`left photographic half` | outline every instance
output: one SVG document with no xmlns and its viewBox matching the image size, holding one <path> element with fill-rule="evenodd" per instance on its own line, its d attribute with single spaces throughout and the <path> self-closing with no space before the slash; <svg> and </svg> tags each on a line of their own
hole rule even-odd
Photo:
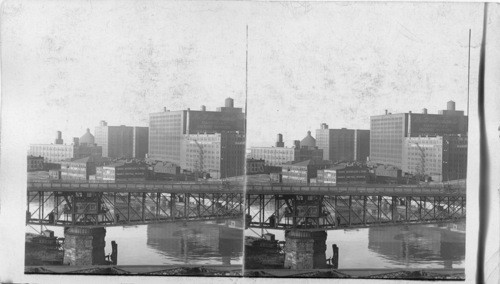
<svg viewBox="0 0 500 284">
<path fill-rule="evenodd" d="M 245 23 L 221 30 L 223 24 L 203 10 L 211 3 L 151 2 L 147 6 L 131 0 L 118 8 L 110 1 L 94 3 L 76 1 L 69 3 L 56 2 L 38 3 L 31 2 L 3 3 L 8 15 L 3 21 L 3 31 L 13 35 L 3 49 L 9 55 L 4 62 L 10 95 L 17 94 L 23 99 L 15 101 L 18 110 L 23 112 L 24 120 L 20 124 L 26 125 L 22 146 L 27 156 L 27 188 L 25 196 L 25 274 L 77 274 L 242 277 L 243 251 L 246 120 L 245 105 Z M 208 21 L 192 22 L 197 16 Z M 7 104 L 14 104 L 14 100 L 7 99 Z"/>
</svg>

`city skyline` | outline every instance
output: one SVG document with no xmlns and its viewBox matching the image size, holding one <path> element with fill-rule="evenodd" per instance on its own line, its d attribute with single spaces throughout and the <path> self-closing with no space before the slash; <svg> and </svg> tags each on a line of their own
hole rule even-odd
<svg viewBox="0 0 500 284">
<path fill-rule="evenodd" d="M 6 66 L 22 66 L 27 63 L 32 67 L 5 74 L 6 90 L 26 98 L 16 102 L 16 109 L 26 110 L 26 121 L 20 121 L 28 130 L 26 144 L 51 142 L 57 130 L 62 131 L 65 140 L 81 136 L 87 127 L 93 130 L 102 119 L 113 125 L 148 126 L 148 115 L 166 107 L 171 110 L 198 109 L 202 105 L 213 111 L 226 97 L 233 97 L 236 107 L 245 107 L 245 74 L 246 26 L 249 26 L 248 103 L 248 147 L 273 145 L 277 133 L 283 133 L 286 147 L 326 122 L 331 128 L 369 129 L 369 117 L 383 113 L 386 108 L 393 113 L 413 111 L 418 112 L 424 107 L 434 114 L 449 100 L 455 101 L 458 109 L 467 111 L 467 72 L 468 30 L 472 28 L 471 61 L 471 98 L 476 94 L 481 5 L 472 3 L 401 4 L 397 3 L 248 3 L 220 5 L 216 3 L 187 3 L 171 2 L 148 6 L 132 3 L 126 9 L 110 10 L 110 3 L 94 3 L 93 7 L 49 4 L 42 7 L 37 4 L 17 9 L 11 6 L 6 21 L 12 26 L 19 26 L 18 35 L 5 44 L 7 50 L 19 42 L 29 42 L 31 46 L 20 45 L 5 62 Z M 32 15 L 40 7 L 43 16 L 21 25 L 22 15 Z M 19 76 L 28 81 L 17 81 L 11 76 Z M 28 52 L 35 47 L 40 48 L 39 52 Z M 143 24 L 146 15 L 152 16 Z M 124 16 L 128 24 L 122 25 Z M 189 21 L 193 17 L 199 21 Z"/>
<path fill-rule="evenodd" d="M 4 209 L 8 234 L 4 251 L 12 257 L 6 271 L 18 278 L 31 279 L 42 273 L 78 273 L 86 266 L 85 274 L 131 274 L 264 277 L 440 278 L 468 279 L 481 276 L 480 258 L 490 259 L 497 249 L 498 196 L 490 193 L 498 182 L 492 157 L 498 151 L 498 124 L 498 120 L 494 55 L 497 50 L 498 6 L 475 3 L 178 1 L 78 1 L 6 2 L 2 7 L 2 105 Z"/>
</svg>

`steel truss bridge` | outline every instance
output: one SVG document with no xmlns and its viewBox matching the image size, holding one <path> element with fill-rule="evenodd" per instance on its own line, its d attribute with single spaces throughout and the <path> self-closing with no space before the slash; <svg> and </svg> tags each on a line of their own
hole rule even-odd
<svg viewBox="0 0 500 284">
<path fill-rule="evenodd" d="M 254 228 L 287 230 L 294 229 L 310 231 L 328 230 L 404 224 L 440 223 L 441 222 L 463 220 L 466 216 L 466 199 L 465 188 L 456 188 L 405 186 L 396 187 L 375 185 L 345 186 L 282 185 L 278 184 L 270 185 L 254 185 L 248 184 L 246 190 L 246 221 L 247 227 Z"/>
<path fill-rule="evenodd" d="M 26 221 L 27 225 L 46 225 L 70 227 L 98 227 L 121 226 L 184 221 L 198 221 L 243 218 L 244 207 L 244 200 L 243 185 L 236 183 L 186 183 L 168 184 L 146 183 L 95 183 L 63 182 L 28 182 Z"/>
<path fill-rule="evenodd" d="M 121 226 L 184 221 L 196 221 L 245 218 L 246 227 L 269 229 L 327 230 L 388 225 L 434 223 L 466 219 L 466 196 L 464 188 L 457 188 L 375 185 L 339 186 L 284 184 L 270 184 L 250 183 L 245 185 L 239 182 L 223 183 L 209 182 L 187 183 L 114 183 L 64 182 L 28 182 L 26 223 L 30 225 L 48 225 L 70 227 L 98 227 Z"/>
</svg>

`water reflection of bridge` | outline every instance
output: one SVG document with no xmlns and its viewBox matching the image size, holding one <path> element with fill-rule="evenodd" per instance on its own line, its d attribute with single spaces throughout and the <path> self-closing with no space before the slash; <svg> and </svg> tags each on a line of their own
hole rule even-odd
<svg viewBox="0 0 500 284">
<path fill-rule="evenodd" d="M 226 265 L 230 265 L 232 260 L 237 259 L 242 256 L 243 229 L 229 226 L 225 223 L 218 223 L 193 222 L 185 224 L 176 223 L 158 224 L 149 224 L 147 230 L 147 242 L 148 246 L 170 257 L 173 257 L 185 263 L 200 262 L 220 257 L 220 264 Z M 237 220 L 233 222 L 237 222 L 241 226 L 241 220 Z"/>
<path fill-rule="evenodd" d="M 458 231 L 452 230 L 446 226 L 435 226 L 416 225 L 418 226 L 388 227 L 384 228 L 378 227 L 369 228 L 369 241 L 368 248 L 390 260 L 400 263 L 405 263 L 408 267 L 413 263 L 421 263 L 426 264 L 430 262 L 443 262 L 445 268 L 452 268 L 454 262 L 459 262 L 465 260 L 465 231 Z"/>
</svg>

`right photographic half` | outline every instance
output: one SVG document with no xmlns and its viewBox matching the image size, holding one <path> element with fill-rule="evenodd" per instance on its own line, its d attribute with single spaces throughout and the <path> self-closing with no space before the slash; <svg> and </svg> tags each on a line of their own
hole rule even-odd
<svg viewBox="0 0 500 284">
<path fill-rule="evenodd" d="M 260 21 L 250 21 L 248 28 L 247 75 L 248 95 L 244 275 L 250 277 L 328 278 L 465 280 L 466 256 L 466 223 L 467 209 L 467 167 L 470 150 L 469 126 L 477 120 L 469 120 L 469 112 L 476 116 L 480 73 L 480 59 L 483 28 L 484 3 L 278 3 L 268 2 L 255 4 L 267 12 L 259 14 Z"/>
</svg>

